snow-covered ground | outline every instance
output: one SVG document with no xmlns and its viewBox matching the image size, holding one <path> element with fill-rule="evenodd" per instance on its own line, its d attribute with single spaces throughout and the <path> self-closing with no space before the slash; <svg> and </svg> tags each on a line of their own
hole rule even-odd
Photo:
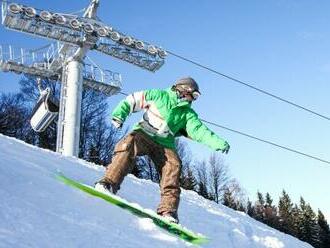
<svg viewBox="0 0 330 248">
<path fill-rule="evenodd" d="M 103 175 L 104 170 L 100 167 L 75 158 L 64 157 L 58 154 L 34 147 L 17 140 L 0 135 L 0 247 L 113 247 L 140 247 L 186 247 L 191 245 L 186 243 L 158 228 L 149 220 L 136 217 L 129 213 L 100 199 L 91 196 L 61 183 L 54 176 L 55 172 L 60 171 L 67 176 L 86 183 L 92 184 Z M 212 240 L 204 247 L 240 248 L 265 247 L 280 248 L 284 247 L 293 248 L 303 248 L 311 246 L 293 237 L 277 231 L 263 224 L 256 221 L 244 214 L 206 200 L 202 198 L 193 192 L 183 190 L 179 212 L 181 224 L 207 236 Z M 125 180 L 119 193 L 121 197 L 150 209 L 156 209 L 159 199 L 159 190 L 158 185 L 148 181 L 138 179 L 129 175 Z"/>
</svg>

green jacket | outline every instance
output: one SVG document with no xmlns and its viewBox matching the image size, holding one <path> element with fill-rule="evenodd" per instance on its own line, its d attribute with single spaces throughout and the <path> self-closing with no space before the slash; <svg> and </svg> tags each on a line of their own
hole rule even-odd
<svg viewBox="0 0 330 248">
<path fill-rule="evenodd" d="M 175 137 L 183 135 L 187 136 L 196 141 L 204 144 L 215 150 L 224 150 L 228 144 L 226 141 L 218 136 L 202 123 L 197 114 L 191 107 L 191 103 L 184 101 L 180 101 L 177 96 L 176 92 L 170 89 L 162 90 L 155 89 L 136 92 L 128 96 L 117 105 L 112 114 L 113 118 L 124 122 L 131 113 L 137 112 L 143 109 L 145 111 L 142 120 L 135 125 L 133 129 L 136 130 L 142 130 L 152 138 L 155 142 L 168 148 L 175 149 Z"/>
</svg>

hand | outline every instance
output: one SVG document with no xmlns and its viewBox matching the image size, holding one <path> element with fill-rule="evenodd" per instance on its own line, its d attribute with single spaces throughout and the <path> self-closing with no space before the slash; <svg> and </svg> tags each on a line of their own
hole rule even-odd
<svg viewBox="0 0 330 248">
<path fill-rule="evenodd" d="M 223 153 L 228 154 L 228 153 L 230 149 L 230 144 L 229 146 L 228 142 L 225 142 L 224 147 L 223 149 L 219 149 L 216 151 L 221 151 Z"/>
<path fill-rule="evenodd" d="M 230 149 L 230 145 L 226 142 L 226 146 L 222 151 L 223 153 L 228 154 L 228 153 Z"/>
<path fill-rule="evenodd" d="M 113 126 L 118 129 L 122 128 L 123 124 L 121 120 L 113 118 L 112 121 L 111 120 Z"/>
</svg>

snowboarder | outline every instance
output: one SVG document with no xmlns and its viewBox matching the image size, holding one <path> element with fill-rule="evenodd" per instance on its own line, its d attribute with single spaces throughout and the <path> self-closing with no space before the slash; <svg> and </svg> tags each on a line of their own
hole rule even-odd
<svg viewBox="0 0 330 248">
<path fill-rule="evenodd" d="M 114 155 L 111 162 L 108 166 L 103 178 L 94 185 L 96 189 L 110 192 L 114 194 L 118 191 L 125 176 L 133 169 L 136 156 L 148 155 L 152 159 L 161 178 L 160 182 L 161 200 L 157 210 L 158 214 L 173 222 L 178 223 L 178 211 L 180 191 L 179 181 L 181 169 L 181 161 L 175 149 L 175 138 L 182 135 L 204 144 L 217 151 L 228 153 L 230 147 L 228 142 L 218 136 L 202 123 L 195 111 L 191 108 L 192 102 L 196 100 L 200 95 L 199 87 L 195 80 L 190 77 L 178 79 L 172 87 L 164 90 L 154 89 L 137 92 L 129 95 L 117 105 L 112 114 L 112 123 L 117 128 L 121 128 L 127 117 L 132 113 L 144 110 L 143 119 L 135 125 L 132 132 L 119 141 L 114 150 Z"/>
</svg>

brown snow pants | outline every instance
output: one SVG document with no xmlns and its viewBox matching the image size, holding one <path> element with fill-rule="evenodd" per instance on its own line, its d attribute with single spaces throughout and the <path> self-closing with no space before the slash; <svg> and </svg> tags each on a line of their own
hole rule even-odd
<svg viewBox="0 0 330 248">
<path fill-rule="evenodd" d="M 156 143 L 146 134 L 141 131 L 133 131 L 126 136 L 116 145 L 112 161 L 108 166 L 103 180 L 109 182 L 113 187 L 115 192 L 119 189 L 124 177 L 134 168 L 136 156 L 148 155 L 155 165 L 161 179 L 160 182 L 161 200 L 157 210 L 158 215 L 159 214 L 170 212 L 177 212 L 179 204 L 180 190 L 179 180 L 181 171 L 181 161 L 175 150 L 164 147 Z"/>
</svg>

